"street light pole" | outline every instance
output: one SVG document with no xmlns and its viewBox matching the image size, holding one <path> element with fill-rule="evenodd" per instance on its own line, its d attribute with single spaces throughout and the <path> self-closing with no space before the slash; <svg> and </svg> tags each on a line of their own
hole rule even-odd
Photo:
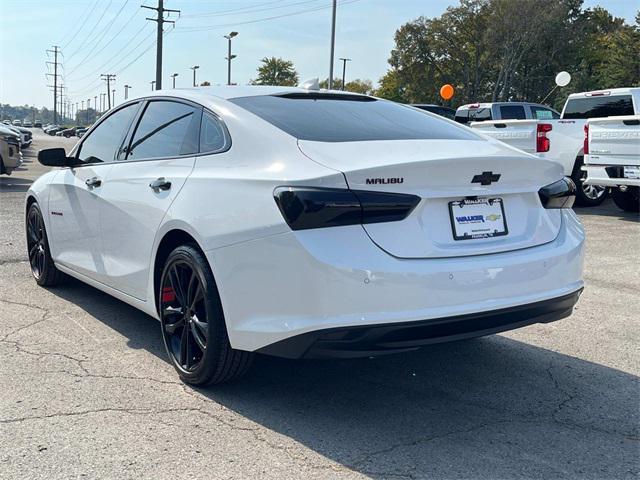
<svg viewBox="0 0 640 480">
<path fill-rule="evenodd" d="M 155 80 L 150 82 L 151 86 L 151 89 L 153 92 L 154 88 L 156 82 Z"/>
<path fill-rule="evenodd" d="M 237 56 L 231 54 L 231 39 L 238 35 L 238 32 L 233 31 L 228 34 L 223 36 L 228 40 L 228 54 L 226 58 L 228 62 L 228 68 L 227 85 L 231 85 L 231 63 L 232 59 L 236 58 Z"/>
<path fill-rule="evenodd" d="M 200 68 L 198 65 L 194 65 L 196 66 L 190 67 L 191 70 L 193 70 L 193 87 L 195 87 L 197 86 L 196 81 L 196 70 Z"/>
<path fill-rule="evenodd" d="M 335 39 L 336 14 L 337 0 L 333 0 L 332 9 L 332 21 L 331 36 L 330 59 L 330 66 L 328 84 L 328 88 L 331 89 L 333 88 L 333 81 L 334 61 Z"/>
<path fill-rule="evenodd" d="M 176 81 L 176 77 L 180 74 L 176 73 L 174 73 L 171 75 L 173 83 L 173 87 L 175 90 Z"/>
<path fill-rule="evenodd" d="M 340 58 L 340 59 L 343 63 L 342 82 L 342 89 L 344 92 L 345 88 L 346 68 L 346 63 L 352 60 L 349 58 Z"/>
<path fill-rule="evenodd" d="M 116 90 L 114 89 L 112 89 L 112 102 L 115 107 L 115 94 Z"/>
<path fill-rule="evenodd" d="M 87 125 L 89 124 L 89 117 L 90 101 L 90 97 L 87 101 L 87 109 L 86 113 Z"/>
<path fill-rule="evenodd" d="M 129 85 L 124 85 L 125 91 L 125 95 L 124 97 L 126 101 L 128 98 L 128 90 L 132 87 Z"/>
</svg>

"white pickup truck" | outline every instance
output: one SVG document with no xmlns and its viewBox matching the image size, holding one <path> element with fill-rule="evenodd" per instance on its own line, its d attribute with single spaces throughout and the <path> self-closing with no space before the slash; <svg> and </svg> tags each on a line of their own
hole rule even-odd
<svg viewBox="0 0 640 480">
<path fill-rule="evenodd" d="M 585 125 L 589 118 L 616 117 L 640 114 L 640 88 L 617 88 L 615 89 L 571 94 L 566 101 L 560 119 L 530 120 L 512 120 L 473 122 L 469 125 L 478 131 L 515 147 L 543 158 L 553 160 L 563 165 L 566 175 L 571 176 L 577 186 L 576 203 L 582 206 L 598 206 L 607 196 L 607 186 L 585 182 L 586 175 L 582 168 L 584 163 Z"/>
<path fill-rule="evenodd" d="M 585 128 L 584 169 L 587 173 L 586 184 L 611 187 L 613 199 L 617 206 L 626 211 L 635 212 L 640 211 L 640 115 L 632 116 L 610 117 L 587 120 Z"/>
</svg>

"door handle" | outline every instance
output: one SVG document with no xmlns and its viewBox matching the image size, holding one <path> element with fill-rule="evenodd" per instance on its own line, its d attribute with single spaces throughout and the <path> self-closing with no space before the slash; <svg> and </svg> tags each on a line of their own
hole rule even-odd
<svg viewBox="0 0 640 480">
<path fill-rule="evenodd" d="M 149 187 L 157 193 L 160 191 L 165 191 L 170 189 L 171 187 L 171 182 L 166 180 L 164 177 L 160 177 L 149 184 Z"/>
<path fill-rule="evenodd" d="M 93 177 L 86 180 L 85 183 L 89 188 L 93 188 L 101 186 L 101 179 L 100 179 L 97 177 Z"/>
</svg>

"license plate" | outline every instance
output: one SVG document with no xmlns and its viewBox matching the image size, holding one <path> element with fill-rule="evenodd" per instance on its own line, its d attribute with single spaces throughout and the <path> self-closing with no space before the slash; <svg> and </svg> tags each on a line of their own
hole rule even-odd
<svg viewBox="0 0 640 480">
<path fill-rule="evenodd" d="M 464 240 L 494 237 L 508 235 L 508 230 L 504 210 L 503 202 L 501 198 L 495 198 L 491 199 L 467 199 L 450 202 L 449 207 L 451 221 L 453 234 L 455 240 Z"/>
<path fill-rule="evenodd" d="M 623 175 L 625 178 L 634 179 L 640 179 L 640 166 L 624 166 Z"/>
</svg>

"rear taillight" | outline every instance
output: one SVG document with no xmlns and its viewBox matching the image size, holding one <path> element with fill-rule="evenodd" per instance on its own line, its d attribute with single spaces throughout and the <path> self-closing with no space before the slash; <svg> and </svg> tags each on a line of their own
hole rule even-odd
<svg viewBox="0 0 640 480">
<path fill-rule="evenodd" d="M 552 130 L 552 125 L 544 123 L 539 123 L 536 130 L 537 136 L 536 148 L 536 152 L 548 152 L 550 148 L 550 141 L 546 134 Z"/>
<path fill-rule="evenodd" d="M 589 154 L 589 125 L 585 123 L 584 128 L 584 134 L 583 153 L 585 154 Z"/>
<path fill-rule="evenodd" d="M 541 188 L 538 193 L 543 207 L 549 209 L 570 208 L 574 205 L 576 186 L 570 177 L 564 177 L 563 179 Z"/>
<path fill-rule="evenodd" d="M 414 195 L 391 193 L 327 188 L 303 187 L 280 187 L 275 190 L 274 194 L 275 200 L 287 224 L 294 230 L 299 230 L 340 226 L 398 221 L 404 220 L 420 201 L 420 197 Z"/>
</svg>

